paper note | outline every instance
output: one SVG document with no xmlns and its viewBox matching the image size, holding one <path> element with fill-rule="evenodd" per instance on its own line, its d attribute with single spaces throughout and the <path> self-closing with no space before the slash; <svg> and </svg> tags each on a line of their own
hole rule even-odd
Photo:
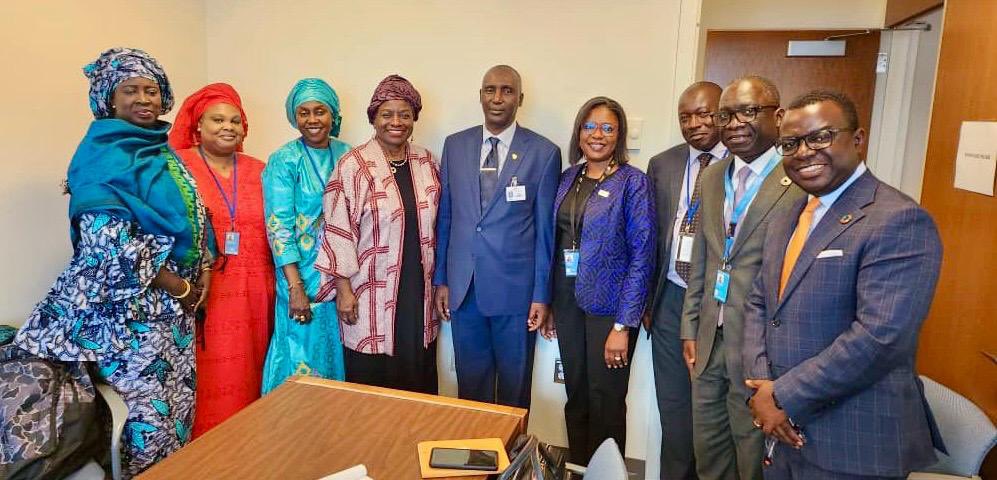
<svg viewBox="0 0 997 480">
<path fill-rule="evenodd" d="M 967 121 L 962 123 L 957 155 L 954 186 L 957 188 L 987 195 L 994 196 L 995 173 L 997 173 L 997 122 L 973 122 Z"/>
</svg>

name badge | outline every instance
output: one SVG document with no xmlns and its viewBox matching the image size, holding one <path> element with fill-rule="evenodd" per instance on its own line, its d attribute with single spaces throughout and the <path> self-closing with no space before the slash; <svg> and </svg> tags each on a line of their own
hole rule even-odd
<svg viewBox="0 0 997 480">
<path fill-rule="evenodd" d="M 224 249 L 223 253 L 227 255 L 238 255 L 239 251 L 240 232 L 230 231 L 225 233 L 225 240 Z"/>
<path fill-rule="evenodd" d="M 610 196 L 610 192 L 606 190 L 600 189 L 597 193 L 600 197 L 607 198 Z"/>
<path fill-rule="evenodd" d="M 525 201 L 527 197 L 526 196 L 526 190 L 525 185 L 514 185 L 506 187 L 506 198 L 507 202 L 512 202 Z"/>
<path fill-rule="evenodd" d="M 565 249 L 563 252 L 565 264 L 565 273 L 567 277 L 576 277 L 578 272 L 579 258 L 579 250 L 575 249 Z"/>
<path fill-rule="evenodd" d="M 730 279 L 730 271 L 723 269 L 717 270 L 717 275 L 713 295 L 716 300 L 722 303 L 726 303 L 726 299 L 728 295 L 728 291 Z"/>
<path fill-rule="evenodd" d="M 680 233 L 678 237 L 678 241 L 676 257 L 676 261 L 687 263 L 691 263 L 692 250 L 695 236 L 689 233 Z"/>
</svg>

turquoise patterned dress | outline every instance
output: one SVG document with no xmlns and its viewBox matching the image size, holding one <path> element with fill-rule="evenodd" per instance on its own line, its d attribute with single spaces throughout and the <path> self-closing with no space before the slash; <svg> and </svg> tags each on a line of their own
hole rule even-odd
<svg viewBox="0 0 997 480">
<path fill-rule="evenodd" d="M 271 155 L 263 172 L 264 205 L 268 234 L 276 267 L 277 284 L 273 334 L 264 369 L 262 390 L 265 395 L 292 375 L 308 375 L 339 380 L 344 378 L 343 352 L 335 303 L 311 303 L 312 321 L 303 325 L 290 318 L 288 283 L 281 267 L 296 262 L 310 300 L 314 299 L 320 285 L 320 274 L 313 267 L 321 244 L 322 218 L 322 197 L 326 183 L 339 157 L 351 149 L 350 145 L 331 137 L 328 150 L 308 147 L 299 139 L 287 143 Z"/>
<path fill-rule="evenodd" d="M 196 283 L 206 260 L 205 210 L 196 192 L 193 177 L 171 152 L 163 150 L 170 173 L 180 186 L 194 226 L 195 246 L 186 264 L 180 264 L 170 255 L 175 243 L 173 237 L 148 234 L 135 222 L 126 221 L 107 213 L 85 213 L 78 216 L 73 225 L 77 240 L 73 259 L 18 332 L 14 343 L 36 356 L 66 362 L 95 362 L 100 380 L 109 384 L 123 397 L 129 412 L 123 435 L 123 472 L 127 479 L 136 475 L 188 443 L 194 412 L 195 373 L 194 368 L 194 319 L 165 290 L 150 288 L 150 283 L 162 267 Z"/>
</svg>

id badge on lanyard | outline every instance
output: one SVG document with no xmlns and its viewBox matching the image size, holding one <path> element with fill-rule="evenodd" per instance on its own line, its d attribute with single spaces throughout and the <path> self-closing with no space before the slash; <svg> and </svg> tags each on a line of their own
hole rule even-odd
<svg viewBox="0 0 997 480">
<path fill-rule="evenodd" d="M 578 273 L 578 269 L 580 257 L 578 249 L 564 249 L 563 251 L 565 266 L 565 275 L 568 277 L 576 277 Z"/>
<path fill-rule="evenodd" d="M 225 233 L 224 252 L 225 255 L 238 255 L 239 251 L 240 233 L 236 231 L 229 231 Z"/>
<path fill-rule="evenodd" d="M 721 267 L 717 272 L 713 295 L 716 300 L 721 303 L 726 303 L 730 281 L 731 267 L 729 261 L 729 257 L 733 244 L 734 239 L 732 235 L 728 235 L 725 239 L 725 247 Z"/>
<path fill-rule="evenodd" d="M 695 239 L 694 234 L 686 232 L 679 232 L 676 258 L 678 262 L 691 263 L 692 259 L 692 251 Z"/>
</svg>

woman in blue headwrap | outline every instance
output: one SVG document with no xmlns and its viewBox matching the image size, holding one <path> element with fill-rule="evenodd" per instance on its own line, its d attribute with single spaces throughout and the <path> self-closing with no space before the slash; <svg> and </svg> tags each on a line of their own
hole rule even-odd
<svg viewBox="0 0 997 480">
<path fill-rule="evenodd" d="M 95 118 L 70 163 L 67 181 L 70 198 L 69 213 L 74 257 L 17 334 L 16 345 L 37 356 L 61 362 L 94 362 L 96 374 L 123 397 L 129 413 L 123 436 L 125 477 L 132 477 L 184 445 L 189 439 L 194 403 L 194 312 L 203 300 L 211 257 L 207 243 L 213 240 L 193 177 L 167 144 L 168 123 L 157 119 L 173 106 L 172 92 L 162 67 L 141 49 L 111 48 L 84 69 L 90 83 L 90 105 Z"/>
<path fill-rule="evenodd" d="M 301 133 L 300 137 L 289 142 L 272 154 L 263 173 L 264 204 L 267 229 L 277 273 L 277 296 L 274 318 L 274 331 L 264 369 L 262 390 L 265 395 L 291 375 L 309 375 L 340 380 L 344 378 L 343 353 L 335 304 L 314 302 L 320 283 L 320 274 L 313 268 L 320 246 L 323 191 L 337 160 L 352 147 L 336 138 L 341 128 L 340 102 L 336 92 L 323 79 L 307 78 L 296 82 L 285 103 L 288 122 Z"/>
</svg>

